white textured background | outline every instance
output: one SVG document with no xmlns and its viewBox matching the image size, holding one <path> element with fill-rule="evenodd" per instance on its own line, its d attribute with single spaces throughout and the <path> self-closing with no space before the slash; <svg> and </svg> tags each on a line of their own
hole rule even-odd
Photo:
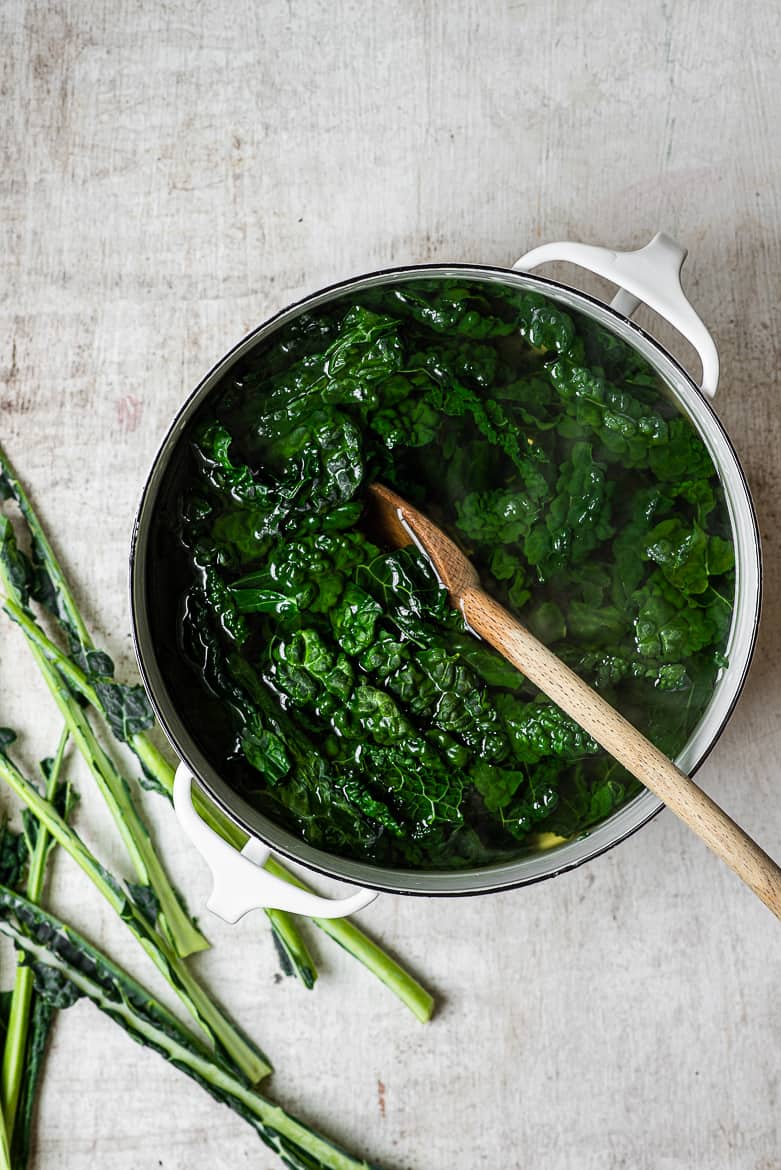
<svg viewBox="0 0 781 1170">
<path fill-rule="evenodd" d="M 631 248 L 662 227 L 691 247 L 686 286 L 721 347 L 723 378 L 718 404 L 755 490 L 765 543 L 767 604 L 759 651 L 744 698 L 701 780 L 772 851 L 781 854 L 779 673 L 781 598 L 778 503 L 781 484 L 778 366 L 779 222 L 779 8 L 776 0 L 446 2 L 92 0 L 70 3 L 5 0 L 0 5 L 0 258 L 0 429 L 71 569 L 95 632 L 131 673 L 126 587 L 127 546 L 135 503 L 158 440 L 185 393 L 237 338 L 288 300 L 339 277 L 393 263 L 439 260 L 509 263 L 538 241 L 567 237 Z M 781 925 L 666 813 L 637 837 L 590 865 L 551 883 L 500 896 L 439 903 L 383 898 L 363 919 L 438 990 L 442 1005 L 434 1023 L 424 1028 L 347 956 L 316 937 L 323 975 L 314 993 L 275 978 L 276 960 L 262 915 L 231 928 L 207 923 L 217 948 L 197 965 L 276 1061 L 273 1090 L 282 1101 L 392 1170 L 712 1170 L 776 1170 L 780 1167 Z M 82 1003 L 58 1021 L 38 1118 L 35 1170 L 220 1170 L 277 1165 L 246 1125 Z M 54 751 L 59 725 L 13 631 L 0 625 L 0 721 L 23 727 L 28 760 Z M 67 858 L 57 859 L 51 902 L 142 974 L 149 968 Z M 197 909 L 207 893 L 207 874 L 176 834 L 164 803 L 146 799 L 160 842 Z M 78 826 L 118 866 L 121 854 L 88 791 Z"/>
</svg>

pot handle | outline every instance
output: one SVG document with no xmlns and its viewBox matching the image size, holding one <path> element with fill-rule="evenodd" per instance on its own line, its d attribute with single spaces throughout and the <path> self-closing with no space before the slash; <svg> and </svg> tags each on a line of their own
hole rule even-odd
<svg viewBox="0 0 781 1170">
<path fill-rule="evenodd" d="M 214 882 L 212 892 L 206 904 L 209 909 L 227 922 L 234 923 L 252 910 L 260 908 L 285 910 L 297 914 L 328 919 L 345 917 L 365 907 L 377 897 L 377 891 L 361 889 L 351 896 L 340 899 L 330 899 L 319 896 L 272 875 L 262 868 L 271 851 L 259 840 L 251 835 L 240 853 L 204 822 L 193 807 L 191 789 L 193 778 L 189 768 L 181 762 L 176 771 L 173 789 L 173 805 L 181 827 L 211 869 Z"/>
<path fill-rule="evenodd" d="M 699 356 L 702 366 L 701 390 L 711 398 L 716 392 L 719 374 L 719 358 L 712 336 L 685 296 L 681 286 L 680 273 L 688 251 L 665 233 L 657 233 L 649 243 L 639 250 L 622 252 L 602 247 L 573 242 L 556 242 L 540 246 L 525 254 L 512 267 L 526 272 L 548 261 L 567 261 L 588 269 L 618 285 L 619 289 L 610 306 L 629 319 L 642 301 L 667 321 L 692 344 Z"/>
</svg>

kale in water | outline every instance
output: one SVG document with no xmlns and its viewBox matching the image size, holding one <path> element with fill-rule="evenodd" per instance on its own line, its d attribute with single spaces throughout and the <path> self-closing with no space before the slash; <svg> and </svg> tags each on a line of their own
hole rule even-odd
<svg viewBox="0 0 781 1170">
<path fill-rule="evenodd" d="M 422 554 L 412 547 L 392 552 L 377 545 L 364 513 L 366 486 L 380 479 L 428 512 L 469 553 L 487 588 L 669 755 L 681 750 L 709 700 L 723 656 L 732 610 L 734 557 L 726 511 L 708 450 L 636 352 L 589 321 L 538 295 L 486 282 L 422 279 L 382 287 L 301 316 L 234 368 L 191 426 L 164 543 L 181 583 L 178 643 L 195 677 L 191 727 L 210 756 L 227 761 L 231 781 L 252 804 L 324 850 L 397 867 L 450 868 L 490 863 L 534 848 L 542 832 L 567 837 L 583 832 L 610 814 L 639 788 L 584 732 L 501 658 L 469 633 Z"/>
</svg>

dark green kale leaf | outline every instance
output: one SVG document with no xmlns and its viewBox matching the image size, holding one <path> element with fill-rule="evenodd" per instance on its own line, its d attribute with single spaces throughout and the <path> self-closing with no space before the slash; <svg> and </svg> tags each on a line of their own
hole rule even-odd
<svg viewBox="0 0 781 1170">
<path fill-rule="evenodd" d="M 510 576 L 517 563 L 501 546 L 520 543 L 530 531 L 540 512 L 540 506 L 532 501 L 525 493 L 510 489 L 496 489 L 492 491 L 470 493 L 456 503 L 457 526 L 466 537 L 481 543 L 500 546 L 496 551 L 492 560 L 492 572 L 500 579 Z M 498 561 L 497 554 L 502 554 L 507 560 L 503 563 Z M 495 563 L 500 571 L 496 572 Z"/>
<path fill-rule="evenodd" d="M 368 593 L 355 584 L 349 583 L 345 589 L 338 603 L 331 611 L 331 619 L 336 640 L 347 654 L 356 654 L 370 646 L 374 639 L 375 628 L 383 607 Z"/>
<path fill-rule="evenodd" d="M 678 483 L 712 478 L 714 474 L 712 461 L 703 442 L 686 419 L 680 417 L 670 420 L 667 429 L 667 442 L 659 445 L 649 452 L 649 462 L 651 470 L 659 481 L 665 483 Z"/>
<path fill-rule="evenodd" d="M 611 513 L 611 498 L 613 486 L 606 478 L 604 465 L 594 460 L 591 446 L 583 441 L 573 444 L 570 458 L 562 463 L 554 496 L 543 518 L 536 522 L 524 540 L 523 548 L 527 561 L 536 568 L 539 579 L 543 582 L 566 565 L 583 561 L 600 544 L 614 534 Z"/>
<path fill-rule="evenodd" d="M 661 412 L 655 411 L 631 393 L 613 386 L 602 375 L 561 358 L 549 367 L 551 383 L 566 404 L 568 421 L 559 427 L 562 434 L 577 439 L 586 431 L 598 438 L 605 458 L 620 462 L 626 467 L 646 466 L 656 458 L 663 466 L 672 441 L 671 436 L 678 436 L 678 431 L 673 431 Z"/>
<path fill-rule="evenodd" d="M 497 697 L 497 707 L 504 721 L 514 749 L 515 758 L 520 762 L 533 764 L 551 756 L 572 761 L 588 755 L 595 755 L 600 749 L 592 738 L 558 707 L 549 700 L 541 696 L 531 703 L 520 702 L 508 693 Z"/>
<path fill-rule="evenodd" d="M 705 593 L 711 576 L 718 576 L 734 568 L 734 552 L 731 544 L 717 536 L 709 536 L 696 522 L 690 527 L 677 516 L 661 521 L 648 535 L 645 547 L 645 556 L 659 565 L 667 581 L 682 593 L 688 595 Z"/>
<path fill-rule="evenodd" d="M 11 830 L 6 820 L 0 824 L 0 883 L 16 889 L 22 884 L 26 871 L 28 860 L 28 847 L 24 835 Z"/>
<path fill-rule="evenodd" d="M 17 734 L 13 729 L 6 727 L 0 727 L 0 753 L 4 753 L 6 748 L 14 743 L 17 738 Z"/>
<path fill-rule="evenodd" d="M 18 591 L 21 606 L 27 606 L 31 596 L 34 596 L 35 586 L 34 570 L 30 560 L 23 551 L 19 549 L 10 520 L 0 513 L 0 558 L 14 590 Z"/>
<path fill-rule="evenodd" d="M 534 846 L 540 832 L 574 836 L 610 814 L 638 788 L 581 730 L 465 626 L 424 556 L 414 546 L 390 551 L 374 543 L 364 489 L 378 478 L 430 513 L 470 555 L 485 587 L 672 756 L 680 750 L 709 700 L 729 633 L 735 572 L 728 516 L 708 451 L 686 418 L 680 416 L 640 354 L 600 327 L 539 294 L 485 281 L 424 279 L 376 287 L 299 316 L 227 379 L 193 432 L 193 470 L 177 512 L 188 577 L 181 601 L 180 645 L 205 694 L 202 727 L 245 798 L 319 847 L 380 864 L 445 868 L 490 864 Z M 22 561 L 20 570 L 32 591 L 39 587 Z"/>
<path fill-rule="evenodd" d="M 474 339 L 505 336 L 517 329 L 517 323 L 494 314 L 487 299 L 476 294 L 474 287 L 453 285 L 445 286 L 439 284 L 429 288 L 423 281 L 413 286 L 398 287 L 392 291 L 390 300 L 395 310 L 400 312 L 439 334 L 455 334 Z"/>
<path fill-rule="evenodd" d="M 233 439 L 226 427 L 216 421 L 202 427 L 196 438 L 196 448 L 209 481 L 216 489 L 229 495 L 237 501 L 247 502 L 270 503 L 270 489 L 258 482 L 247 464 L 233 461 L 231 454 Z"/>
</svg>

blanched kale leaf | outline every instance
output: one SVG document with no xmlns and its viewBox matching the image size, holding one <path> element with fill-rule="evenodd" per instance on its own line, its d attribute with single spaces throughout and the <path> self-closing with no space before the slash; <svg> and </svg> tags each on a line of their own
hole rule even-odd
<svg viewBox="0 0 781 1170">
<path fill-rule="evenodd" d="M 205 698 L 197 713 L 200 738 L 222 760 L 245 798 L 316 845 L 344 855 L 402 867 L 445 868 L 490 864 L 534 847 L 538 833 L 578 834 L 609 815 L 639 788 L 591 739 L 498 654 L 471 634 L 419 550 L 379 548 L 364 510 L 366 485 L 379 478 L 425 509 L 469 553 L 489 591 L 671 755 L 680 750 L 707 703 L 723 657 L 731 616 L 735 559 L 723 497 L 707 449 L 637 352 L 600 327 L 535 293 L 483 281 L 423 279 L 372 288 L 296 318 L 228 376 L 192 427 L 189 463 L 170 536 L 183 585 L 179 645 Z M 32 567 L 20 560 L 14 569 L 32 590 Z"/>
</svg>

